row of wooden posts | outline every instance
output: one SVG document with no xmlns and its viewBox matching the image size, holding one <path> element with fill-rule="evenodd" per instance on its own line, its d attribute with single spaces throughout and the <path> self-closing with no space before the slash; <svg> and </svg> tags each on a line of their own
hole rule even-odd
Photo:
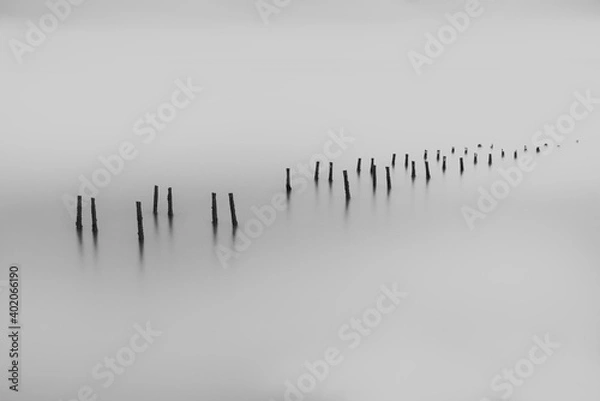
<svg viewBox="0 0 600 401">
<path fill-rule="evenodd" d="M 144 241 L 142 202 L 136 201 L 138 236 L 140 242 Z M 388 192 L 392 189 L 391 171 L 396 165 L 397 154 L 392 154 L 391 167 L 386 166 L 386 180 Z M 82 217 L 82 196 L 77 196 L 77 208 L 76 227 L 80 232 L 83 228 Z M 218 223 L 217 202 L 217 194 L 213 192 L 211 197 L 212 223 L 215 227 Z M 238 224 L 233 193 L 229 193 L 229 204 L 232 224 L 235 229 Z M 91 197 L 92 232 L 96 235 L 98 231 L 96 207 L 96 199 Z M 351 198 L 350 186 L 348 176 L 348 170 L 343 170 L 344 188 L 347 203 Z M 170 186 L 167 191 L 168 217 L 172 218 L 174 214 L 173 209 L 173 192 Z M 375 189 L 377 185 L 377 166 L 375 162 L 375 158 L 371 158 L 370 173 Z M 159 187 L 154 185 L 153 204 L 153 214 L 158 216 Z M 425 173 L 426 179 L 428 182 L 431 178 L 427 149 L 424 153 Z M 291 168 L 286 168 L 286 190 L 289 194 L 292 190 Z M 437 150 L 436 161 L 442 161 L 442 171 L 445 172 L 447 157 L 440 154 L 440 150 Z M 333 181 L 334 164 L 330 161 L 328 180 L 331 185 Z M 411 177 L 414 181 L 417 177 L 415 161 L 410 162 L 411 170 Z M 314 180 L 318 183 L 320 171 L 320 164 L 318 160 L 315 166 Z M 464 157 L 459 157 L 459 168 L 460 174 L 464 174 Z M 358 158 L 356 171 L 360 176 L 362 168 L 362 158 Z M 407 152 L 404 159 L 404 167 L 408 172 L 409 164 L 409 156 Z M 488 153 L 488 165 L 491 166 L 493 161 L 492 153 Z M 474 164 L 478 164 L 478 155 L 475 151 L 473 159 Z M 514 159 L 518 159 L 518 151 L 514 150 Z M 468 155 L 468 148 L 464 147 L 464 156 Z M 505 158 L 505 150 L 501 149 L 501 157 Z M 455 154 L 457 150 L 453 146 L 450 153 Z M 540 153 L 540 147 L 536 147 L 536 153 Z M 523 152 L 527 152 L 526 144 Z M 478 148 L 483 147 L 478 144 Z"/>
</svg>

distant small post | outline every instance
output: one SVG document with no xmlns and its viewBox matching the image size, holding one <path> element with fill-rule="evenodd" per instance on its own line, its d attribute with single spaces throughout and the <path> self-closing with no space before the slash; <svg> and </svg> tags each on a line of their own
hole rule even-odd
<svg viewBox="0 0 600 401">
<path fill-rule="evenodd" d="M 415 161 L 411 161 L 412 172 L 411 173 L 411 178 L 414 179 L 416 178 L 416 170 Z"/>
<path fill-rule="evenodd" d="M 158 204 L 159 188 L 156 184 L 154 187 L 153 206 L 153 214 L 156 215 L 158 214 Z"/>
<path fill-rule="evenodd" d="M 440 160 L 440 150 L 437 150 L 436 161 L 439 162 Z"/>
<path fill-rule="evenodd" d="M 357 165 L 357 173 L 359 173 L 360 175 L 361 171 L 362 159 L 360 158 L 358 158 Z"/>
<path fill-rule="evenodd" d="M 390 191 L 391 191 L 392 188 L 391 177 L 390 167 L 386 166 L 386 172 L 387 190 Z"/>
<path fill-rule="evenodd" d="M 447 171 L 446 170 L 446 161 L 447 157 L 445 156 L 443 156 L 442 169 L 443 172 Z"/>
<path fill-rule="evenodd" d="M 476 152 L 474 152 L 474 164 L 476 165 L 478 161 L 478 156 Z"/>
<path fill-rule="evenodd" d="M 424 160 L 427 160 L 427 156 L 428 152 L 427 150 L 424 150 Z"/>
<path fill-rule="evenodd" d="M 460 157 L 460 173 L 462 174 L 464 171 L 464 162 L 463 157 Z"/>
<path fill-rule="evenodd" d="M 171 217 L 173 216 L 173 200 L 172 187 L 169 187 L 168 190 L 167 198 L 168 204 L 168 216 Z"/>
<path fill-rule="evenodd" d="M 493 154 L 489 153 L 488 158 L 488 165 L 491 166 L 492 164 L 492 155 Z"/>
<path fill-rule="evenodd" d="M 212 196 L 212 208 L 211 206 L 212 214 L 212 224 L 217 226 L 218 222 L 217 203 L 217 194 L 213 192 L 211 198 Z"/>
<path fill-rule="evenodd" d="M 375 159 L 373 158 L 371 158 L 370 173 L 373 174 L 373 172 L 375 165 Z"/>
<path fill-rule="evenodd" d="M 138 238 L 140 242 L 143 242 L 144 240 L 143 218 L 142 211 L 142 203 L 139 201 L 136 202 L 137 216 L 138 234 Z"/>
<path fill-rule="evenodd" d="M 503 148 L 501 151 L 501 157 L 504 158 L 505 156 L 505 152 Z"/>
<path fill-rule="evenodd" d="M 517 158 L 518 153 L 516 149 L 514 152 L 514 159 L 518 159 Z"/>
<path fill-rule="evenodd" d="M 394 168 L 396 164 L 396 155 L 397 157 L 396 153 L 393 153 L 392 158 L 392 167 Z"/>
<path fill-rule="evenodd" d="M 319 179 L 320 161 L 316 161 L 315 171 L 314 178 L 315 181 L 318 181 Z"/>
<path fill-rule="evenodd" d="M 92 227 L 92 231 L 93 233 L 97 233 L 98 231 L 97 223 L 96 204 L 95 198 L 91 198 L 91 209 Z"/>
<path fill-rule="evenodd" d="M 425 161 L 426 176 L 426 180 L 429 181 L 431 178 L 430 170 L 429 166 L 429 162 L 427 161 Z"/>
<path fill-rule="evenodd" d="M 82 196 L 79 195 L 77 198 L 77 210 L 76 227 L 78 230 L 82 230 L 83 227 L 82 222 Z"/>
<path fill-rule="evenodd" d="M 405 159 L 404 163 L 405 169 L 408 169 L 409 163 L 409 155 L 407 152 L 405 155 Z"/>
<path fill-rule="evenodd" d="M 286 168 L 286 190 L 288 193 L 292 191 L 291 180 L 291 172 L 290 168 Z"/>
<path fill-rule="evenodd" d="M 329 165 L 329 175 L 328 179 L 329 183 L 332 183 L 333 181 L 333 162 L 330 162 Z"/>
<path fill-rule="evenodd" d="M 344 184 L 345 190 L 346 200 L 350 200 L 351 198 L 350 189 L 349 185 L 348 174 L 347 170 L 344 170 L 343 173 L 344 180 Z"/>
<path fill-rule="evenodd" d="M 451 153 L 454 154 L 455 152 L 455 147 L 452 147 L 451 149 Z"/>
<path fill-rule="evenodd" d="M 229 201 L 231 216 L 232 223 L 233 227 L 237 227 L 238 226 L 238 222 L 235 209 L 235 206 L 233 193 L 229 193 Z"/>
<path fill-rule="evenodd" d="M 536 147 L 536 153 L 540 153 L 540 147 Z"/>
<path fill-rule="evenodd" d="M 464 155 L 467 155 L 468 153 L 468 149 L 466 146 L 464 149 Z"/>
</svg>

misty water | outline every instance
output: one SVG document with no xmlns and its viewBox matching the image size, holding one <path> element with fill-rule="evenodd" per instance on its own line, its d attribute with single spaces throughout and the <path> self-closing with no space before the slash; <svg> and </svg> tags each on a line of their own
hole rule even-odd
<svg viewBox="0 0 600 401">
<path fill-rule="evenodd" d="M 477 35 L 465 37 L 419 81 L 406 61 L 407 38 L 422 35 L 423 28 L 394 26 L 324 35 L 325 27 L 285 29 L 277 36 L 239 29 L 220 33 L 219 44 L 208 45 L 210 29 L 163 34 L 144 30 L 113 35 L 91 29 L 63 38 L 69 43 L 35 54 L 48 59 L 30 63 L 28 76 L 16 72 L 11 80 L 0 78 L 7 88 L 19 88 L 18 102 L 27 106 L 10 114 L 2 139 L 1 263 L 21 265 L 23 292 L 23 397 L 29 400 L 73 400 L 82 386 L 91 385 L 100 400 L 147 399 L 283 400 L 287 379 L 295 383 L 306 371 L 305 362 L 324 358 L 325 349 L 336 346 L 344 358 L 305 400 L 477 400 L 500 396 L 489 389 L 492 378 L 529 354 L 533 337 L 547 334 L 562 345 L 523 385 L 515 387 L 514 399 L 593 399 L 598 398 L 600 289 L 598 233 L 600 225 L 598 136 L 599 108 L 548 155 L 536 154 L 532 134 L 568 111 L 576 91 L 598 88 L 597 62 L 588 53 L 598 21 L 556 21 L 552 27 L 534 20 L 527 22 L 547 33 L 528 44 L 518 41 L 528 31 L 524 22 L 507 33 L 494 18 Z M 88 178 L 126 140 L 134 143 L 139 155 L 97 193 L 99 236 L 91 234 L 89 207 L 84 208 L 84 228 L 80 237 L 63 198 L 78 195 L 81 174 Z M 190 77 L 206 89 L 149 145 L 131 131 L 136 118 L 170 97 L 175 79 Z M 515 167 L 514 150 L 522 157 L 524 144 L 536 167 L 471 231 L 460 208 L 477 208 L 480 187 L 488 190 L 500 177 L 498 169 Z M 128 344 L 136 323 L 147 324 L 163 333 L 108 389 L 92 376 L 93 367 Z M 375 305 L 383 285 L 394 285 L 409 294 L 354 350 L 338 334 L 340 327 Z M 285 169 L 305 164 L 322 151 L 332 132 L 342 131 L 354 140 L 334 161 L 334 183 L 327 183 L 328 166 L 322 163 L 320 182 L 294 175 L 289 200 L 285 195 Z M 286 206 L 258 237 L 245 242 L 248 221 L 278 194 Z M 145 236 L 143 250 L 138 245 L 135 202 L 143 201 Z M 227 201 L 227 193 L 234 192 L 240 228 L 233 234 Z M 215 233 L 211 224 L 210 192 L 218 193 L 219 226 Z M 555 53 L 557 29 L 570 44 L 580 35 L 589 39 Z M 170 222 L 166 212 L 166 187 L 173 187 L 175 216 Z M 160 213 L 155 219 L 151 210 L 153 185 L 160 185 Z M 404 165 L 405 152 L 416 162 L 418 176 L 413 183 Z M 386 189 L 385 168 L 397 152 L 390 193 Z M 342 170 L 348 170 L 352 200 L 345 202 Z M 422 156 L 427 148 L 432 177 L 427 184 Z M 217 254 L 231 248 L 238 253 L 224 265 Z M 369 172 L 370 158 L 377 160 L 376 191 Z M 448 161 L 445 175 L 435 157 L 438 148 Z M 122 41 L 137 47 L 140 58 L 117 46 Z M 465 173 L 460 176 L 458 159 L 466 146 Z M 152 42 L 166 44 L 159 56 L 150 50 Z M 70 47 L 86 43 L 69 62 Z M 362 175 L 356 175 L 357 157 L 363 160 Z M 491 151 L 494 165 L 486 164 Z"/>
</svg>

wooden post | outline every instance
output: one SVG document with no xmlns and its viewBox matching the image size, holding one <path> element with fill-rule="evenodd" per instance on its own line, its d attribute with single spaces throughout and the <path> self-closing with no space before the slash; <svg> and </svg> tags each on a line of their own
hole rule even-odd
<svg viewBox="0 0 600 401">
<path fill-rule="evenodd" d="M 159 191 L 159 187 L 155 185 L 154 188 L 153 208 L 153 214 L 156 215 L 158 214 L 158 201 Z"/>
<path fill-rule="evenodd" d="M 463 157 L 460 157 L 460 173 L 462 174 L 464 171 L 464 162 Z"/>
<path fill-rule="evenodd" d="M 357 173 L 359 174 L 361 173 L 361 169 L 362 159 L 360 158 L 358 158 L 357 167 Z"/>
<path fill-rule="evenodd" d="M 452 147 L 451 152 L 453 155 L 455 152 L 455 147 Z"/>
<path fill-rule="evenodd" d="M 408 169 L 409 163 L 409 154 L 405 154 L 405 161 L 404 163 L 405 169 Z"/>
<path fill-rule="evenodd" d="M 505 156 L 505 152 L 503 148 L 501 151 L 501 157 L 504 158 Z"/>
<path fill-rule="evenodd" d="M 375 165 L 375 159 L 373 158 L 371 158 L 370 173 L 373 174 L 373 172 Z"/>
<path fill-rule="evenodd" d="M 233 227 L 237 227 L 238 225 L 238 223 L 235 208 L 234 198 L 233 193 L 229 193 L 229 201 L 231 216 L 232 223 Z"/>
<path fill-rule="evenodd" d="M 288 193 L 291 192 L 292 188 L 291 183 L 291 178 L 290 174 L 291 174 L 290 168 L 286 168 L 286 190 Z"/>
<path fill-rule="evenodd" d="M 333 162 L 330 162 L 329 165 L 329 175 L 328 179 L 329 183 L 332 183 L 333 181 Z"/>
<path fill-rule="evenodd" d="M 77 210 L 76 227 L 78 230 L 82 230 L 83 227 L 82 222 L 82 196 L 79 195 L 77 198 Z"/>
<path fill-rule="evenodd" d="M 516 149 L 514 152 L 514 159 L 517 159 L 517 155 L 518 153 Z"/>
<path fill-rule="evenodd" d="M 167 198 L 168 204 L 168 216 L 171 217 L 173 216 L 173 200 L 172 187 L 169 187 L 168 190 Z"/>
<path fill-rule="evenodd" d="M 139 201 L 136 202 L 137 216 L 138 234 L 138 238 L 140 242 L 143 242 L 144 240 L 143 218 L 142 213 L 142 203 Z"/>
<path fill-rule="evenodd" d="M 443 156 L 442 171 L 445 172 L 446 170 L 446 156 Z"/>
<path fill-rule="evenodd" d="M 416 178 L 416 172 L 415 161 L 411 161 L 412 170 L 411 174 L 411 178 L 414 179 Z"/>
<path fill-rule="evenodd" d="M 425 162 L 427 159 L 427 155 L 428 151 L 426 150 L 424 150 L 424 158 Z"/>
<path fill-rule="evenodd" d="M 483 145 L 479 144 L 478 143 L 477 148 L 482 148 L 482 146 Z"/>
<path fill-rule="evenodd" d="M 316 161 L 315 171 L 314 178 L 315 181 L 318 181 L 319 179 L 320 162 L 318 161 Z"/>
<path fill-rule="evenodd" d="M 488 156 L 488 165 L 491 166 L 492 164 L 492 156 L 491 152 Z"/>
<path fill-rule="evenodd" d="M 527 152 L 527 145 L 524 145 L 524 152 Z"/>
<path fill-rule="evenodd" d="M 478 159 L 477 160 L 478 156 L 476 152 L 474 152 L 474 153 L 474 164 L 477 165 Z"/>
<path fill-rule="evenodd" d="M 345 190 L 346 200 L 350 200 L 351 198 L 350 189 L 349 185 L 348 174 L 347 170 L 344 170 L 343 173 L 344 180 L 344 184 Z"/>
<path fill-rule="evenodd" d="M 391 191 L 392 187 L 391 178 L 390 167 L 386 166 L 386 172 L 387 190 L 390 191 Z"/>
<path fill-rule="evenodd" d="M 373 186 L 375 187 L 377 183 L 377 174 L 376 165 L 373 165 L 372 170 L 372 174 L 371 172 L 373 182 Z"/>
<path fill-rule="evenodd" d="M 468 149 L 466 146 L 464 149 L 464 155 L 467 155 L 468 153 Z"/>
<path fill-rule="evenodd" d="M 97 233 L 98 231 L 97 222 L 96 205 L 95 198 L 91 198 L 91 209 L 92 227 L 92 231 L 93 233 Z"/>
<path fill-rule="evenodd" d="M 212 208 L 211 206 L 212 214 L 212 224 L 217 226 L 218 222 L 217 203 L 217 194 L 213 192 L 212 195 Z"/>
<path fill-rule="evenodd" d="M 436 161 L 439 162 L 440 160 L 440 150 L 437 150 Z"/>
<path fill-rule="evenodd" d="M 426 180 L 428 181 L 432 178 L 431 177 L 429 166 L 429 162 L 427 161 L 425 161 L 426 176 Z"/>
<path fill-rule="evenodd" d="M 396 164 L 396 153 L 393 153 L 392 158 L 392 167 L 394 168 Z"/>
<path fill-rule="evenodd" d="M 540 153 L 540 147 L 536 147 L 536 153 Z"/>
</svg>

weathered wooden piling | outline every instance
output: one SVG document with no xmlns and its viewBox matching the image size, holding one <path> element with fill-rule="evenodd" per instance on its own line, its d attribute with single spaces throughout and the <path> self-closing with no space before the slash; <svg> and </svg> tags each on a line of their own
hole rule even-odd
<svg viewBox="0 0 600 401">
<path fill-rule="evenodd" d="M 536 153 L 540 153 L 540 147 L 536 147 Z"/>
<path fill-rule="evenodd" d="M 390 191 L 391 191 L 392 187 L 391 176 L 390 167 L 386 166 L 386 174 L 387 190 Z"/>
<path fill-rule="evenodd" d="M 291 180 L 291 172 L 290 168 L 286 168 L 286 190 L 288 193 L 292 191 Z"/>
<path fill-rule="evenodd" d="M 316 181 L 320 180 L 319 179 L 320 162 L 316 161 L 314 177 L 314 180 Z"/>
<path fill-rule="evenodd" d="M 349 183 L 348 174 L 347 170 L 343 170 L 344 184 L 346 199 L 346 200 L 350 200 L 351 198 Z"/>
<path fill-rule="evenodd" d="M 154 187 L 153 204 L 153 214 L 156 215 L 158 214 L 158 204 L 159 188 L 156 184 Z"/>
<path fill-rule="evenodd" d="M 77 207 L 76 214 L 77 212 L 76 223 L 76 228 L 81 231 L 83 227 L 82 222 L 82 196 L 79 195 L 77 198 Z"/>
<path fill-rule="evenodd" d="M 466 146 L 464 149 L 464 155 L 467 155 L 468 153 L 468 149 Z"/>
<path fill-rule="evenodd" d="M 478 156 L 476 152 L 474 152 L 474 164 L 476 165 L 478 162 Z"/>
<path fill-rule="evenodd" d="M 377 166 L 375 165 L 374 164 L 372 168 L 372 172 L 371 174 L 372 178 L 373 190 L 375 190 L 377 186 Z"/>
<path fill-rule="evenodd" d="M 138 201 L 136 203 L 137 216 L 138 234 L 138 238 L 140 242 L 143 242 L 144 240 L 143 218 L 142 211 L 142 202 Z"/>
<path fill-rule="evenodd" d="M 428 151 L 426 150 L 424 150 L 424 160 L 427 160 L 428 155 Z"/>
<path fill-rule="evenodd" d="M 492 164 L 492 155 L 493 154 L 489 153 L 488 158 L 488 165 L 491 166 Z"/>
<path fill-rule="evenodd" d="M 362 159 L 360 158 L 358 158 L 357 165 L 357 173 L 359 173 L 360 175 L 361 169 Z"/>
<path fill-rule="evenodd" d="M 426 159 L 425 164 L 426 175 L 426 179 L 428 182 L 431 178 L 430 170 L 429 165 L 429 163 Z"/>
<path fill-rule="evenodd" d="M 329 183 L 332 183 L 333 181 L 333 162 L 330 162 L 329 165 L 329 175 L 328 179 Z"/>
<path fill-rule="evenodd" d="M 238 222 L 236 214 L 234 199 L 233 193 L 229 193 L 229 201 L 231 217 L 232 224 L 234 228 L 238 226 Z"/>
<path fill-rule="evenodd" d="M 173 198 L 172 187 L 169 187 L 168 190 L 167 198 L 168 204 L 168 216 L 171 217 L 173 216 Z"/>
<path fill-rule="evenodd" d="M 392 156 L 392 162 L 391 164 L 393 169 L 395 167 L 396 163 L 396 153 L 393 153 Z"/>
<path fill-rule="evenodd" d="M 451 152 L 453 155 L 455 152 L 455 147 L 452 147 Z"/>
<path fill-rule="evenodd" d="M 443 172 L 447 171 L 446 170 L 446 161 L 447 157 L 445 156 L 443 156 L 442 169 Z"/>
<path fill-rule="evenodd" d="M 211 208 L 212 214 L 212 224 L 216 226 L 218 223 L 217 201 L 217 194 L 213 192 L 211 195 L 212 199 L 212 204 Z"/>
<path fill-rule="evenodd" d="M 518 153 L 516 149 L 514 152 L 514 159 L 518 159 L 517 158 Z"/>
<path fill-rule="evenodd" d="M 96 204 L 96 202 L 95 198 L 91 198 L 91 209 L 92 227 L 92 231 L 93 233 L 97 233 L 98 232 L 97 221 Z"/>
<path fill-rule="evenodd" d="M 463 157 L 460 157 L 460 173 L 462 174 L 464 171 L 464 162 Z"/>
<path fill-rule="evenodd" d="M 440 160 L 440 150 L 437 150 L 436 161 L 439 162 Z"/>
<path fill-rule="evenodd" d="M 373 172 L 375 165 L 375 159 L 373 158 L 371 158 L 370 173 L 373 174 Z"/>
<path fill-rule="evenodd" d="M 416 178 L 416 170 L 415 161 L 411 161 L 412 170 L 411 174 L 411 178 L 414 179 Z"/>
<path fill-rule="evenodd" d="M 407 152 L 405 155 L 405 161 L 404 163 L 405 169 L 408 169 L 409 163 L 409 155 Z"/>
<path fill-rule="evenodd" d="M 504 158 L 505 156 L 505 152 L 503 148 L 501 151 L 501 157 Z"/>
</svg>

